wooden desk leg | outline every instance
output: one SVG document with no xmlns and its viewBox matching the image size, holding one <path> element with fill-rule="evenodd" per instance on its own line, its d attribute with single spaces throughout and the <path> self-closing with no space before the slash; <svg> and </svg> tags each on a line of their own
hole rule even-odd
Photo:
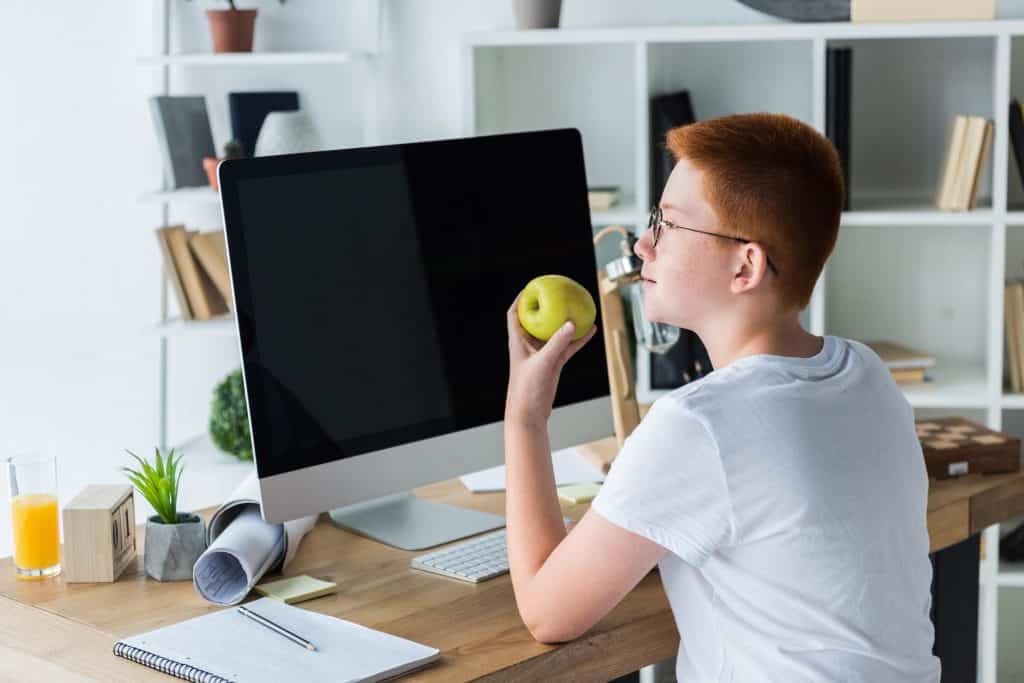
<svg viewBox="0 0 1024 683">
<path fill-rule="evenodd" d="M 980 534 L 975 534 L 966 540 L 931 555 L 933 571 L 931 616 L 935 629 L 935 639 L 933 652 L 942 662 L 942 683 L 957 683 L 976 680 L 979 591 Z"/>
</svg>

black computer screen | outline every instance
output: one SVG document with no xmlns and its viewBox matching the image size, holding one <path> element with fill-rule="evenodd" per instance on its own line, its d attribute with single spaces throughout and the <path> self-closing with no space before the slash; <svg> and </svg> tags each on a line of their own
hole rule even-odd
<svg viewBox="0 0 1024 683">
<path fill-rule="evenodd" d="M 598 298 L 596 271 L 581 143 L 576 130 L 557 130 L 229 161 L 221 166 L 222 197 L 257 467 L 264 477 L 502 420 L 508 377 L 507 310 L 523 286 L 536 275 L 555 273 L 574 278 Z M 601 331 L 563 370 L 555 406 L 606 396 L 609 390 Z"/>
</svg>

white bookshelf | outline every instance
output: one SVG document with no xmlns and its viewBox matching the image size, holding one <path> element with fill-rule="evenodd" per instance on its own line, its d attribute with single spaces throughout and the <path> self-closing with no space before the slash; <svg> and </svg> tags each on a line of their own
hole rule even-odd
<svg viewBox="0 0 1024 683">
<path fill-rule="evenodd" d="M 372 66 L 380 45 L 380 2 L 367 2 L 360 15 L 367 25 L 365 35 L 370 37 L 373 49 L 226 53 L 171 53 L 172 0 L 157 0 L 156 54 L 139 57 L 136 64 L 142 69 L 158 71 L 161 85 L 157 94 L 175 94 L 172 84 L 181 80 L 171 76 L 182 70 L 209 69 L 218 71 L 214 82 L 222 89 L 227 82 L 242 88 L 253 82 L 260 88 L 265 87 L 262 75 L 267 67 L 282 67 L 293 70 L 330 67 L 355 70 L 362 78 L 362 92 L 353 89 L 352 95 L 364 98 L 361 144 L 373 144 L 377 140 L 375 113 L 376 95 Z M 203 505 L 222 500 L 252 466 L 220 451 L 205 433 L 172 440 L 168 432 L 168 345 L 173 340 L 200 338 L 238 338 L 235 316 L 228 314 L 204 321 L 182 319 L 179 315 L 173 315 L 170 304 L 171 294 L 167 278 L 163 276 L 159 321 L 140 331 L 144 335 L 158 337 L 160 346 L 158 421 L 158 438 L 162 450 L 172 445 L 183 453 L 198 482 L 206 481 L 204 490 L 217 492 L 214 496 L 206 495 Z M 138 195 L 139 203 L 158 205 L 161 209 L 161 225 L 172 225 L 172 211 L 204 211 L 208 216 L 213 209 L 219 209 L 220 197 L 210 186 L 149 191 Z M 213 386 L 209 392 L 195 398 L 207 405 Z M 213 485 L 209 481 L 229 482 L 231 486 Z M 187 94 L 195 94 L 194 87 Z"/>
<path fill-rule="evenodd" d="M 167 338 L 190 336 L 237 337 L 237 327 L 235 317 L 229 313 L 206 320 L 187 320 L 179 317 L 169 318 L 145 329 L 146 334 Z"/>
<path fill-rule="evenodd" d="M 209 185 L 205 187 L 190 187 L 168 190 L 163 190 L 144 193 L 139 196 L 139 201 L 143 203 L 158 204 L 182 204 L 216 206 L 220 200 L 219 193 L 213 190 Z"/>
<path fill-rule="evenodd" d="M 839 243 L 802 318 L 810 331 L 863 339 L 890 338 L 929 350 L 939 359 L 928 384 L 905 387 L 905 396 L 918 413 L 965 413 L 997 429 L 1021 416 L 1019 435 L 1024 434 L 1024 394 L 1011 394 L 1003 388 L 1003 286 L 1006 276 L 1024 276 L 1024 188 L 1009 149 L 1007 110 L 1011 94 L 1024 99 L 1024 21 L 881 24 L 820 23 L 510 31 L 466 34 L 462 47 L 462 133 L 469 135 L 566 126 L 581 129 L 589 185 L 619 185 L 637 208 L 593 214 L 594 227 L 615 223 L 643 231 L 651 192 L 648 161 L 650 96 L 687 88 L 698 119 L 748 111 L 783 111 L 825 132 L 826 51 L 833 46 L 854 48 L 851 94 L 851 209 L 842 214 Z M 949 124 L 956 113 L 982 115 L 995 121 L 994 140 L 974 211 L 946 212 L 935 208 L 932 199 L 939 175 Z M 998 587 L 1024 586 L 1024 568 L 998 564 L 998 526 L 983 532 L 988 552 L 980 567 L 979 681 L 995 681 Z M 638 398 L 647 403 L 665 393 L 646 390 L 648 359 L 641 349 L 637 359 Z"/>
</svg>

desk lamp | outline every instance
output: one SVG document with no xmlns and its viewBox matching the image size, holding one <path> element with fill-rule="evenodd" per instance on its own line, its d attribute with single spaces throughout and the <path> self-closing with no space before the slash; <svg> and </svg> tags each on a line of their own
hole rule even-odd
<svg viewBox="0 0 1024 683">
<path fill-rule="evenodd" d="M 620 255 L 598 271 L 601 314 L 609 376 L 616 441 L 620 450 L 626 438 L 640 422 L 639 406 L 636 398 L 634 369 L 629 350 L 622 295 L 629 301 L 635 339 L 653 353 L 665 353 L 679 340 L 680 329 L 667 324 L 648 321 L 643 317 L 643 295 L 640 272 L 642 263 L 632 250 L 637 239 L 623 226 L 606 226 L 592 238 L 595 246 L 604 238 L 613 233 L 621 234 Z"/>
</svg>

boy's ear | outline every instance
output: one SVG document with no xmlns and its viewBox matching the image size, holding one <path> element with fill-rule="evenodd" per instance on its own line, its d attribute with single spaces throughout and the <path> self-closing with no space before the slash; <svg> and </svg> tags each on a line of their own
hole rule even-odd
<svg viewBox="0 0 1024 683">
<path fill-rule="evenodd" d="M 754 289 L 766 276 L 768 271 L 766 251 L 756 241 L 739 245 L 738 255 L 731 284 L 732 293 L 737 294 Z"/>
</svg>

